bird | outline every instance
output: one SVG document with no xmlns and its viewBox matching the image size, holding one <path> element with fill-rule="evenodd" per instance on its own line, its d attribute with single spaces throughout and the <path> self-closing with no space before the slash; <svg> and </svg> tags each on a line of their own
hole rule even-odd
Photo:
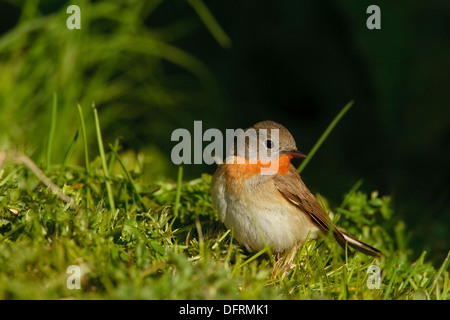
<svg viewBox="0 0 450 320">
<path fill-rule="evenodd" d="M 250 252 L 257 252 L 270 245 L 273 253 L 280 254 L 304 243 L 306 239 L 317 239 L 319 235 L 332 233 L 337 242 L 344 248 L 349 246 L 367 255 L 377 257 L 382 255 L 381 251 L 361 241 L 337 227 L 324 210 L 316 198 L 306 186 L 296 169 L 291 163 L 293 158 L 303 159 L 307 156 L 297 149 L 296 143 L 290 132 L 282 125 L 276 122 L 268 120 L 259 122 L 244 130 L 236 136 L 224 162 L 219 164 L 212 177 L 210 186 L 213 206 L 217 210 L 221 220 L 228 229 L 232 229 L 235 239 Z"/>
</svg>

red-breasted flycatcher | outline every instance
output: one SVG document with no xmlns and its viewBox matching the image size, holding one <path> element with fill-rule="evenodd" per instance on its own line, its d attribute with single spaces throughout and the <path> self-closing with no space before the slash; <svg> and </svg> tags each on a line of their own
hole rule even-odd
<svg viewBox="0 0 450 320">
<path fill-rule="evenodd" d="M 342 247 L 348 245 L 366 254 L 373 256 L 380 256 L 381 252 L 377 249 L 364 243 L 335 226 L 312 193 L 306 187 L 296 169 L 291 163 L 292 158 L 305 158 L 306 156 L 297 149 L 295 141 L 290 133 L 284 126 L 272 121 L 262 121 L 245 130 L 244 134 L 250 130 L 256 133 L 256 139 L 247 141 L 238 148 L 235 144 L 230 156 L 224 164 L 220 164 L 212 178 L 211 189 L 213 204 L 227 228 L 234 230 L 234 237 L 250 251 L 258 251 L 271 244 L 273 253 L 282 253 L 298 244 L 302 244 L 307 238 L 312 239 L 316 238 L 320 232 L 327 233 L 332 232 L 335 238 Z M 263 159 L 262 154 L 269 155 Z"/>
</svg>

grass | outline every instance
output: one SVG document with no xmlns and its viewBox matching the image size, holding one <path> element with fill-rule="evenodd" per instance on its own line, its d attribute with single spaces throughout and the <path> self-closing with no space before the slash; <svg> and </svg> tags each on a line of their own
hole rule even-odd
<svg viewBox="0 0 450 320">
<path fill-rule="evenodd" d="M 268 253 L 270 246 L 255 254 L 246 253 L 233 238 L 233 232 L 223 227 L 212 207 L 209 191 L 210 175 L 183 182 L 181 167 L 177 182 L 161 180 L 152 185 L 141 183 L 141 166 L 126 167 L 127 153 L 120 153 L 118 142 L 107 151 L 102 145 L 99 119 L 94 108 L 91 115 L 95 118 L 96 136 L 88 138 L 96 140 L 99 146 L 99 155 L 90 161 L 87 155 L 87 135 L 84 127 L 85 115 L 80 111 L 80 128 L 87 161 L 83 166 L 68 165 L 66 159 L 59 165 L 53 164 L 43 172 L 53 181 L 62 177 L 64 194 L 73 200 L 77 206 L 72 206 L 46 187 L 39 178 L 21 163 L 15 163 L 14 153 L 4 159 L 0 174 L 0 299 L 59 299 L 66 298 L 89 299 L 340 299 L 446 299 L 450 297 L 449 256 L 436 268 L 427 258 L 424 251 L 415 262 L 407 245 L 408 235 L 403 222 L 395 220 L 390 197 L 374 192 L 367 194 L 360 190 L 360 181 L 345 195 L 342 203 L 336 208 L 331 209 L 325 198 L 319 195 L 320 200 L 338 225 L 384 251 L 386 257 L 375 259 L 356 252 L 343 250 L 333 241 L 327 238 L 307 241 L 295 254 L 292 266 L 283 269 Z M 69 276 L 67 269 L 72 265 L 80 266 L 82 272 L 81 289 L 68 289 L 66 283 Z M 380 289 L 368 289 L 368 267 L 376 264 L 381 270 Z"/>
<path fill-rule="evenodd" d="M 307 165 L 311 160 L 314 156 L 323 143 L 340 120 L 348 111 L 353 105 L 355 103 L 351 100 L 338 114 L 333 120 L 324 132 L 317 142 L 313 147 L 309 153 L 308 151 L 308 157 L 304 160 L 303 160 L 301 164 L 298 168 L 297 170 L 299 174 L 304 170 Z"/>
</svg>

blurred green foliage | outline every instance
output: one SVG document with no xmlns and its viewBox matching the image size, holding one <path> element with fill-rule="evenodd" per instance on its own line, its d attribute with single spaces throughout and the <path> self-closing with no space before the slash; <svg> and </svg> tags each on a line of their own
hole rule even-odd
<svg viewBox="0 0 450 320">
<path fill-rule="evenodd" d="M 2 113 L 0 120 L 1 135 L 4 146 L 19 146 L 34 154 L 34 158 L 39 160 L 44 151 L 42 141 L 48 133 L 51 117 L 52 96 L 56 93 L 58 97 L 56 132 L 54 147 L 53 162 L 59 164 L 69 144 L 67 137 L 74 135 L 78 125 L 76 108 L 79 103 L 86 112 L 95 103 L 100 113 L 107 143 L 120 136 L 124 137 L 125 143 L 150 137 L 168 144 L 167 129 L 179 127 L 183 113 L 193 113 L 189 108 L 208 98 L 206 93 L 214 91 L 214 79 L 206 66 L 195 57 L 171 44 L 176 38 L 186 36 L 191 28 L 192 21 L 168 20 L 166 26 L 159 28 L 149 28 L 144 24 L 163 1 L 97 2 L 81 1 L 72 3 L 81 5 L 82 30 L 69 30 L 66 26 L 66 20 L 69 16 L 65 11 L 66 7 L 61 4 L 50 12 L 44 13 L 48 3 L 36 1 L 24 1 L 20 8 L 17 26 L 7 31 L 0 39 L 0 102 Z M 150 157 L 161 157 L 161 153 L 149 144 L 148 149 Z M 82 149 L 77 147 L 73 156 L 79 160 Z M 88 136 L 92 136 L 94 126 L 87 124 Z M 168 165 L 158 167 L 162 177 Z M 136 120 L 144 119 L 145 123 Z"/>
</svg>

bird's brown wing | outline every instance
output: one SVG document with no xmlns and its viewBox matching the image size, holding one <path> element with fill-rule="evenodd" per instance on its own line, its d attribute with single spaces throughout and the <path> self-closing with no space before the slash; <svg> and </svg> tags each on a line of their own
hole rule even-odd
<svg viewBox="0 0 450 320">
<path fill-rule="evenodd" d="M 309 215 L 312 221 L 316 223 L 323 233 L 327 234 L 331 231 L 340 245 L 344 248 L 346 244 L 368 255 L 374 256 L 378 256 L 382 255 L 381 251 L 362 242 L 341 230 L 335 226 L 329 217 L 324 211 L 315 197 L 309 190 L 303 182 L 294 166 L 290 164 L 288 176 L 281 175 L 277 174 L 273 175 L 273 180 L 276 187 L 283 196 L 290 202 L 297 207 L 303 212 Z"/>
</svg>

